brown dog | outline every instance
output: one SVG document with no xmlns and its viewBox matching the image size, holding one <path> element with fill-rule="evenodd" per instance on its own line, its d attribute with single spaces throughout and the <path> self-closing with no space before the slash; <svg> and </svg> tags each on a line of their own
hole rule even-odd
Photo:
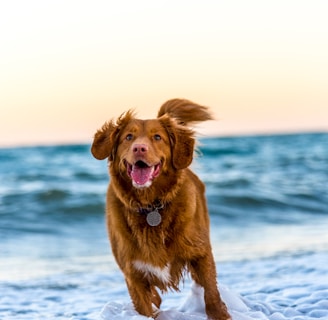
<svg viewBox="0 0 328 320">
<path fill-rule="evenodd" d="M 125 276 L 127 286 L 136 310 L 142 315 L 156 317 L 161 300 L 156 288 L 164 292 L 170 289 L 178 290 L 178 285 L 185 272 L 189 271 L 196 284 L 204 289 L 205 308 L 209 319 L 218 320 L 231 319 L 217 289 L 215 262 L 212 255 L 209 234 L 209 219 L 204 192 L 205 186 L 188 167 L 192 163 L 195 142 L 194 133 L 186 126 L 194 122 L 209 120 L 211 116 L 206 108 L 186 100 L 174 99 L 168 101 L 160 108 L 157 119 L 143 120 L 135 118 L 133 112 L 129 111 L 119 117 L 116 122 L 106 122 L 101 129 L 96 132 L 91 150 L 94 157 L 100 160 L 108 158 L 111 179 L 107 194 L 107 221 L 112 250 L 117 262 Z"/>
</svg>

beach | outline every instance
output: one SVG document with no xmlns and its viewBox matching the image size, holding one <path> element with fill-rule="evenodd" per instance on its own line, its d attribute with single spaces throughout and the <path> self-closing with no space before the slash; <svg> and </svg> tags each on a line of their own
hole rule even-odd
<svg viewBox="0 0 328 320">
<path fill-rule="evenodd" d="M 202 138 L 192 168 L 205 183 L 211 222 L 211 237 L 213 252 L 216 261 L 220 291 L 234 320 L 259 319 L 282 320 L 328 319 L 328 133 L 309 134 L 276 135 L 240 137 Z M 146 319 L 134 311 L 123 277 L 111 253 L 105 223 L 105 196 L 109 179 L 107 172 L 107 161 L 96 161 L 90 154 L 90 144 L 4 148 L 0 149 L 0 319 L 115 319 Z M 202 298 L 197 292 L 193 292 L 191 281 L 187 276 L 178 293 L 170 292 L 162 296 L 163 302 L 158 319 L 206 320 Z"/>
</svg>

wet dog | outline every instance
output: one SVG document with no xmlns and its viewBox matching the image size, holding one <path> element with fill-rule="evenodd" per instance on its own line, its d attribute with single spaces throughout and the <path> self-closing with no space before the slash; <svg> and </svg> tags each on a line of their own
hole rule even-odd
<svg viewBox="0 0 328 320">
<path fill-rule="evenodd" d="M 204 290 L 206 312 L 209 319 L 218 320 L 231 319 L 217 289 L 216 268 L 212 253 L 209 234 L 209 218 L 205 196 L 205 187 L 198 177 L 188 168 L 193 159 L 195 141 L 194 132 L 189 128 L 189 124 L 212 119 L 207 108 L 184 99 L 172 99 L 161 105 L 157 119 L 145 120 L 137 119 L 132 111 L 127 112 L 114 121 L 107 122 L 96 132 L 91 150 L 94 157 L 100 160 L 108 158 L 109 164 L 110 181 L 107 194 L 106 214 L 110 240 L 113 253 L 119 266 L 124 273 L 128 289 L 135 308 L 140 314 L 155 318 L 159 311 L 161 299 L 157 289 L 164 292 L 170 289 L 178 290 L 179 283 L 185 272 L 189 271 L 195 283 Z"/>
</svg>

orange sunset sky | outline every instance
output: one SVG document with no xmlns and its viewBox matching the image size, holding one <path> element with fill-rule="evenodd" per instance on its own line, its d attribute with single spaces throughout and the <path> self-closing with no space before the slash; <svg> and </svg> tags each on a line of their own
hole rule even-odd
<svg viewBox="0 0 328 320">
<path fill-rule="evenodd" d="M 155 1 L 72 1 L 68 0 L 46 1 L 12 1 L 1 1 L 0 8 L 0 109 L 0 146 L 62 143 L 91 142 L 94 133 L 105 121 L 120 114 L 130 108 L 135 108 L 141 118 L 155 117 L 159 106 L 168 99 L 182 97 L 211 107 L 218 120 L 202 124 L 200 130 L 205 133 L 219 135 L 312 131 L 328 131 L 328 1 L 313 0 L 255 1 L 234 0 L 218 1 Z"/>
</svg>

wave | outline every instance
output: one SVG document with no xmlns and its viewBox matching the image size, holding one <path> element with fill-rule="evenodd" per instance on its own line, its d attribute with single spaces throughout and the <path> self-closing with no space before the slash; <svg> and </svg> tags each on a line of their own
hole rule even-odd
<svg viewBox="0 0 328 320">
<path fill-rule="evenodd" d="M 250 221 L 275 224 L 295 222 L 299 219 L 310 219 L 311 215 L 328 215 L 328 191 L 327 187 L 328 175 L 327 165 L 328 161 L 328 134 L 298 134 L 297 135 L 223 138 L 202 138 L 199 150 L 203 156 L 196 159 L 195 171 L 206 184 L 208 203 L 211 215 L 220 217 L 226 221 Z M 66 221 L 91 219 L 104 214 L 105 196 L 108 182 L 107 163 L 96 160 L 90 155 L 90 145 L 59 146 L 16 148 L 1 149 L 0 156 L 0 214 L 2 221 L 6 220 L 7 227 L 16 223 L 17 219 L 23 224 L 29 221 L 44 226 L 43 222 L 56 221 L 62 224 Z"/>
</svg>

